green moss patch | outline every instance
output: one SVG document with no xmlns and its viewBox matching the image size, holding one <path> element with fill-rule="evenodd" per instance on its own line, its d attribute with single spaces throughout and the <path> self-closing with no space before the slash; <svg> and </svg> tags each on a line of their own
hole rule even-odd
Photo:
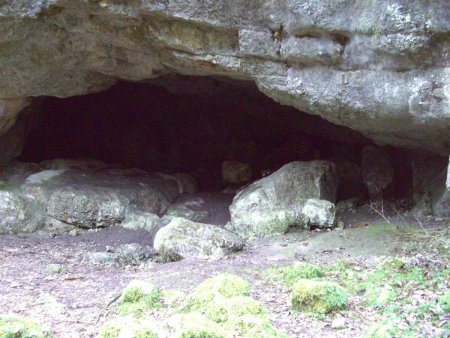
<svg viewBox="0 0 450 338">
<path fill-rule="evenodd" d="M 15 316 L 0 316 L 0 338 L 48 338 L 52 336 L 49 333 L 44 331 L 39 323 L 33 320 L 26 318 Z"/>
<path fill-rule="evenodd" d="M 208 304 L 218 298 L 230 298 L 234 296 L 248 296 L 250 289 L 248 283 L 243 279 L 237 276 L 226 273 L 208 279 L 199 285 L 191 296 L 190 296 L 185 310 L 189 311 L 207 308 Z"/>
<path fill-rule="evenodd" d="M 230 336 L 234 333 L 238 333 L 241 337 L 283 337 L 272 325 L 265 313 L 263 306 L 256 300 L 249 296 L 249 285 L 245 280 L 237 276 L 229 274 L 223 274 L 207 280 L 200 284 L 190 297 L 184 309 L 186 312 L 203 314 L 209 320 L 221 326 L 222 330 Z"/>
<path fill-rule="evenodd" d="M 347 308 L 348 299 L 347 292 L 337 284 L 333 282 L 323 281 L 317 281 L 305 279 L 299 281 L 292 287 L 291 297 L 292 309 L 308 313 L 325 314 L 336 311 L 342 310 Z"/>
<path fill-rule="evenodd" d="M 442 308 L 443 311 L 447 313 L 450 313 L 450 291 L 449 291 L 439 299 L 439 303 Z"/>
<path fill-rule="evenodd" d="M 237 336 L 242 337 L 286 337 L 273 327 L 261 303 L 249 296 L 250 290 L 248 282 L 236 275 L 226 273 L 208 279 L 201 283 L 187 299 L 183 292 L 175 291 L 161 291 L 152 284 L 140 281 L 133 281 L 124 289 L 118 303 L 118 313 L 130 315 L 112 320 L 103 326 L 99 338 L 129 337 L 134 338 L 174 337 L 183 338 L 217 338 Z M 158 312 L 158 318 L 164 318 L 156 324 L 151 319 L 157 309 L 161 308 L 164 303 L 164 312 Z"/>
<path fill-rule="evenodd" d="M 162 291 L 150 283 L 136 280 L 134 280 L 124 289 L 121 296 L 119 300 L 118 308 L 118 312 L 124 314 L 128 314 L 132 313 L 138 315 L 142 313 L 151 309 L 157 309 L 161 307 L 162 295 Z"/>
<path fill-rule="evenodd" d="M 158 338 L 158 333 L 160 330 L 156 324 L 152 320 L 147 318 L 139 320 L 132 317 L 124 317 L 122 318 L 116 318 L 111 320 L 102 326 L 99 333 L 98 338 L 115 338 L 119 337 L 136 338 Z"/>
<path fill-rule="evenodd" d="M 182 338 L 224 338 L 228 337 L 227 332 L 219 325 L 205 316 L 201 314 L 197 313 L 191 313 L 187 314 L 182 314 L 176 315 L 168 319 L 168 326 L 170 327 L 171 337 Z"/>
<path fill-rule="evenodd" d="M 273 275 L 282 280 L 286 285 L 291 286 L 297 282 L 302 279 L 312 279 L 321 278 L 323 275 L 323 271 L 321 267 L 317 265 L 313 264 L 305 263 L 293 263 L 295 264 L 275 269 L 269 270 L 269 274 Z"/>
<path fill-rule="evenodd" d="M 205 313 L 208 318 L 218 323 L 222 323 L 226 322 L 235 317 L 238 317 L 249 314 L 254 315 L 263 315 L 264 311 L 263 307 L 259 302 L 252 298 L 247 296 L 237 296 L 228 299 L 220 297 L 216 298 L 211 302 L 208 305 L 205 309 Z"/>
<path fill-rule="evenodd" d="M 288 336 L 281 333 L 274 328 L 268 318 L 264 316 L 260 316 L 256 315 L 247 314 L 234 318 L 228 322 L 227 326 L 230 332 L 237 332 L 241 337 L 262 338 L 283 338 Z"/>
</svg>

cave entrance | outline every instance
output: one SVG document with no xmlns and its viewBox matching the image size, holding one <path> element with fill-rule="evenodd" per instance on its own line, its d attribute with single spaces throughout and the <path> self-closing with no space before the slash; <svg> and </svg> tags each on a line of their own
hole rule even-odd
<svg viewBox="0 0 450 338">
<path fill-rule="evenodd" d="M 290 162 L 325 159 L 340 163 L 352 163 L 359 167 L 361 160 L 361 149 L 372 142 L 353 130 L 333 124 L 319 117 L 300 112 L 294 108 L 280 105 L 261 93 L 253 83 L 224 78 L 170 76 L 144 83 L 120 82 L 108 90 L 99 93 L 62 99 L 51 97 L 43 98 L 21 156 L 20 161 L 37 162 L 59 158 L 83 159 L 90 158 L 140 169 L 168 173 L 184 172 L 194 175 L 203 191 L 217 191 L 228 187 L 229 183 L 223 182 L 221 168 L 224 161 L 236 161 L 249 164 L 253 172 L 253 179 L 259 179 L 263 173 L 273 171 Z M 351 198 L 355 190 L 361 190 L 361 182 L 352 179 L 340 185 L 338 199 Z"/>
</svg>

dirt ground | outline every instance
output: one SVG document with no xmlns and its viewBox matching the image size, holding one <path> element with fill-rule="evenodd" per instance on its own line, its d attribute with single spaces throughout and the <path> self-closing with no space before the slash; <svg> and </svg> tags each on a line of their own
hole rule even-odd
<svg viewBox="0 0 450 338">
<path fill-rule="evenodd" d="M 300 261 L 313 262 L 330 267 L 339 262 L 350 262 L 358 265 L 360 269 L 369 269 L 384 256 L 418 256 L 441 261 L 441 266 L 449 268 L 448 255 L 442 256 L 426 243 L 420 244 L 421 238 L 403 239 L 399 234 L 398 224 L 408 223 L 422 230 L 449 227 L 448 222 L 427 220 L 421 221 L 395 217 L 383 217 L 366 209 L 344 216 L 347 229 L 328 231 L 295 231 L 273 239 L 264 239 L 247 242 L 243 251 L 229 258 L 218 261 L 200 261 L 187 260 L 165 264 L 148 261 L 136 266 L 96 264 L 89 260 L 89 252 L 104 251 L 107 246 L 115 247 L 127 243 L 138 243 L 151 246 L 152 239 L 147 233 L 116 228 L 106 229 L 95 232 L 86 231 L 76 236 L 66 234 L 58 235 L 47 232 L 40 232 L 25 236 L 0 236 L 0 314 L 15 314 L 37 319 L 57 337 L 95 337 L 101 324 L 110 317 L 109 304 L 132 279 L 150 280 L 163 289 L 175 289 L 188 292 L 205 279 L 220 272 L 231 272 L 239 275 L 251 283 L 251 295 L 263 303 L 276 328 L 293 337 L 362 337 L 376 316 L 371 309 L 364 309 L 351 302 L 349 310 L 344 314 L 347 324 L 344 330 L 336 330 L 331 327 L 333 315 L 321 320 L 291 312 L 289 306 L 289 293 L 281 282 L 267 277 L 263 270 L 278 267 Z M 64 270 L 60 273 L 51 273 L 48 269 L 49 264 L 61 264 Z"/>
</svg>

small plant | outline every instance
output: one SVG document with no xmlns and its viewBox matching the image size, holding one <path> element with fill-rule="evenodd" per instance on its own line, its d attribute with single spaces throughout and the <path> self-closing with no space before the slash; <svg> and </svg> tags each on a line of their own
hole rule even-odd
<svg viewBox="0 0 450 338">
<path fill-rule="evenodd" d="M 169 319 L 168 324 L 171 328 L 172 334 L 170 335 L 174 337 L 185 338 L 227 338 L 227 333 L 221 326 L 205 317 L 204 315 L 196 313 L 190 313 L 188 314 L 183 314 L 174 316 Z"/>
</svg>

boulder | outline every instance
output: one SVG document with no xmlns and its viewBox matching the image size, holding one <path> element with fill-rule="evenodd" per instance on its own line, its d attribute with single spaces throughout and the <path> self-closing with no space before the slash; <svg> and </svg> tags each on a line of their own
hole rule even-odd
<svg viewBox="0 0 450 338">
<path fill-rule="evenodd" d="M 122 169 L 113 169 L 109 168 L 104 170 L 99 169 L 95 171 L 91 169 L 59 169 L 47 170 L 34 174 L 27 178 L 21 188 L 24 193 L 31 196 L 40 203 L 48 216 L 63 222 L 85 228 L 91 228 L 106 227 L 121 224 L 127 215 L 137 212 L 143 212 L 161 215 L 166 211 L 170 204 L 183 190 L 179 188 L 178 181 L 169 175 L 151 174 L 141 171 L 133 171 Z M 79 166 L 85 167 L 87 162 L 83 162 Z M 70 163 L 70 168 L 78 165 Z"/>
<path fill-rule="evenodd" d="M 367 146 L 362 150 L 362 176 L 370 195 L 371 199 L 378 199 L 382 197 L 383 192 L 392 182 L 394 178 L 394 171 L 389 158 L 389 154 L 381 148 L 377 147 Z"/>
<path fill-rule="evenodd" d="M 56 160 L 45 164 L 45 168 L 54 168 L 45 170 L 38 165 L 23 164 L 18 162 L 14 163 L 0 171 L 0 189 L 11 191 L 16 191 L 16 197 L 4 201 L 4 214 L 9 216 L 4 218 L 3 223 L 11 227 L 14 210 L 10 203 L 18 204 L 15 219 L 24 221 L 24 205 L 33 210 L 31 214 L 39 215 L 40 225 L 63 231 L 71 226 L 86 228 L 98 228 L 121 224 L 128 216 L 126 227 L 133 228 L 145 228 L 154 234 L 161 227 L 169 222 L 160 219 L 158 215 L 163 215 L 174 200 L 181 194 L 187 191 L 194 191 L 195 182 L 187 175 L 180 174 L 176 177 L 157 173 L 148 173 L 144 171 L 135 169 L 123 169 L 111 166 L 105 168 L 102 162 L 82 160 L 79 163 L 75 160 Z M 23 230 L 32 229 L 37 225 L 32 222 L 27 225 L 22 224 Z M 19 226 L 19 221 L 14 221 L 14 227 Z"/>
<path fill-rule="evenodd" d="M 335 222 L 336 209 L 334 204 L 330 202 L 325 200 L 315 199 L 308 199 L 305 203 L 302 210 L 302 214 L 305 215 L 306 221 L 309 226 L 313 226 L 321 228 L 329 228 L 333 226 Z"/>
<path fill-rule="evenodd" d="M 42 220 L 42 214 L 33 210 L 30 203 L 23 197 L 12 191 L 0 190 L 0 234 L 13 234 L 23 232 L 31 232 L 37 230 Z"/>
<path fill-rule="evenodd" d="M 236 235 L 222 228 L 212 225 L 193 222 L 183 218 L 174 218 L 168 225 L 159 230 L 155 237 L 154 244 L 155 251 L 158 251 L 164 261 L 174 261 L 186 258 L 194 258 L 212 260 L 220 259 L 230 254 L 243 248 L 243 241 Z"/>
<path fill-rule="evenodd" d="M 46 212 L 49 216 L 66 223 L 85 228 L 95 228 L 106 227 L 119 224 L 124 220 L 128 205 L 127 200 L 115 191 L 109 188 L 93 187 L 83 185 L 72 187 L 66 187 L 59 189 L 52 193 L 48 201 Z"/>
<path fill-rule="evenodd" d="M 224 161 L 222 165 L 222 177 L 224 182 L 228 183 L 237 184 L 247 182 L 251 180 L 252 176 L 252 169 L 250 165 L 234 161 Z"/>
<path fill-rule="evenodd" d="M 327 161 L 312 161 L 310 162 L 293 162 L 284 166 L 273 174 L 251 184 L 236 195 L 230 208 L 231 220 L 226 226 L 227 229 L 238 234 L 243 238 L 254 237 L 264 237 L 284 233 L 292 226 L 309 227 L 312 222 L 320 226 L 330 226 L 334 221 L 334 208 L 333 203 L 336 197 L 337 179 L 334 164 Z"/>
</svg>

